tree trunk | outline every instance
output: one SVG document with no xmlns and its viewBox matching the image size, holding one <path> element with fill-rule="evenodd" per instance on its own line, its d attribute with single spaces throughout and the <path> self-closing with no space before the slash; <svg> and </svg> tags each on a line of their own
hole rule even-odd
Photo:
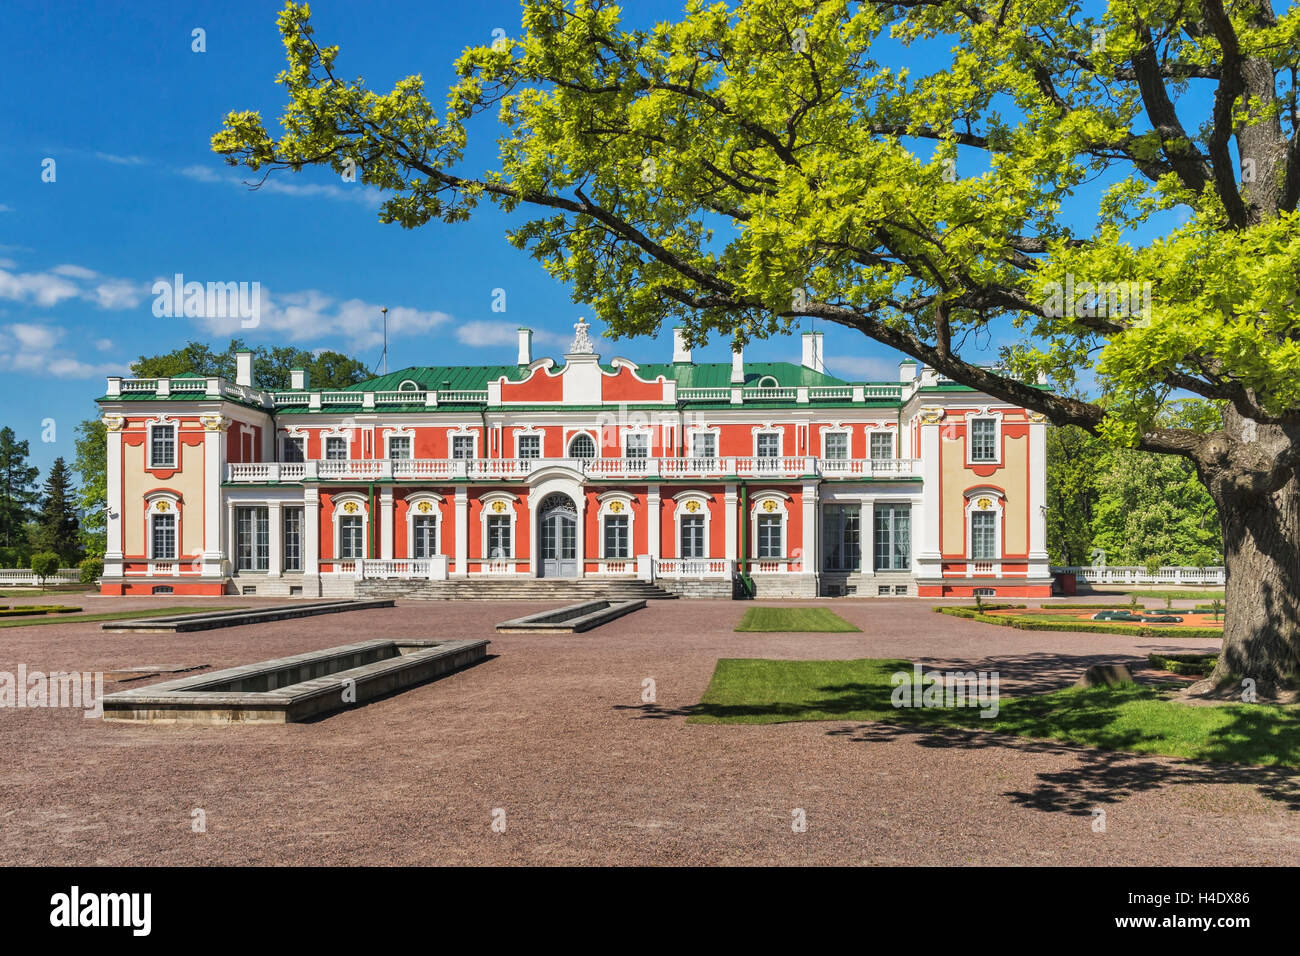
<svg viewBox="0 0 1300 956">
<path fill-rule="evenodd" d="M 1300 677 L 1300 471 L 1296 467 L 1297 438 L 1288 427 L 1259 425 L 1242 419 L 1229 409 L 1225 414 L 1225 432 L 1219 433 L 1202 448 L 1196 465 L 1218 507 L 1222 526 L 1227 577 L 1223 647 L 1216 667 L 1208 680 L 1193 687 L 1194 693 L 1215 691 L 1236 696 L 1243 691 L 1243 679 L 1252 679 L 1261 697 L 1294 690 Z"/>
</svg>

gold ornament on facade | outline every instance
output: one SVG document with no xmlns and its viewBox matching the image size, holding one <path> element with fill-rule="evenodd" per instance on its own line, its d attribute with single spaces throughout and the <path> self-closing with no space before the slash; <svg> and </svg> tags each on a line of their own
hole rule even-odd
<svg viewBox="0 0 1300 956">
<path fill-rule="evenodd" d="M 622 512 L 624 509 L 623 503 L 619 501 L 612 501 L 608 509 L 613 513 L 617 514 Z"/>
<path fill-rule="evenodd" d="M 354 502 L 346 502 L 343 506 L 343 510 L 348 514 L 355 514 L 359 509 L 358 505 Z"/>
<path fill-rule="evenodd" d="M 230 421 L 231 420 L 221 415 L 205 415 L 200 417 L 200 421 L 206 431 L 213 432 L 222 431 L 229 427 Z"/>
<path fill-rule="evenodd" d="M 432 506 L 430 502 L 426 501 L 422 501 L 418 503 L 417 508 L 421 513 L 427 514 L 432 510 Z"/>
<path fill-rule="evenodd" d="M 944 418 L 945 414 L 945 409 L 938 407 L 921 408 L 920 415 L 923 424 L 936 424 Z"/>
<path fill-rule="evenodd" d="M 125 420 L 124 416 L 117 414 L 106 415 L 102 420 L 108 432 L 118 432 L 122 431 L 125 425 Z"/>
<path fill-rule="evenodd" d="M 984 497 L 978 499 L 977 506 L 982 510 L 986 510 L 992 508 L 992 502 L 990 498 Z"/>
<path fill-rule="evenodd" d="M 505 503 L 501 501 L 495 501 L 491 506 L 493 511 L 498 514 L 505 512 L 507 507 Z"/>
<path fill-rule="evenodd" d="M 764 512 L 771 513 L 777 510 L 777 504 L 774 500 L 768 499 L 762 505 Z"/>
<path fill-rule="evenodd" d="M 691 500 L 685 503 L 686 510 L 690 513 L 695 513 L 699 511 L 701 506 L 699 502 L 695 500 Z"/>
</svg>

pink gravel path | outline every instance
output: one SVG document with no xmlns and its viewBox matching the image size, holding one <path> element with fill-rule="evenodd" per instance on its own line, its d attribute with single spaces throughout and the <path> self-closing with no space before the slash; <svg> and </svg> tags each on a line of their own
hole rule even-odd
<svg viewBox="0 0 1300 956">
<path fill-rule="evenodd" d="M 707 863 L 1134 864 L 1292 864 L 1300 846 L 1300 784 L 1290 771 L 1204 765 L 983 734 L 928 734 L 884 724 L 833 722 L 757 726 L 687 725 L 682 711 L 700 699 L 718 657 L 838 658 L 899 656 L 1001 671 L 1005 690 L 1036 690 L 1070 683 L 1090 662 L 1139 661 L 1152 650 L 1198 650 L 1213 642 L 1017 631 L 934 614 L 932 600 L 843 600 L 826 604 L 864 629 L 862 634 L 763 635 L 733 633 L 742 603 L 684 601 L 659 603 L 584 636 L 495 635 L 492 624 L 537 609 L 523 604 L 419 604 L 187 635 L 101 633 L 97 625 L 72 623 L 0 630 L 0 669 L 110 670 L 136 666 L 227 666 L 374 637 L 491 637 L 493 659 L 443 680 L 317 722 L 277 727 L 133 727 L 109 724 L 60 710 L 0 710 L 0 863 L 127 864 L 654 864 Z M 76 596 L 87 610 L 156 606 L 157 600 Z M 641 684 L 648 676 L 657 682 L 657 703 L 641 704 Z M 1093 832 L 1092 808 L 1107 809 L 1106 833 Z M 806 812 L 807 833 L 791 832 L 793 809 Z M 190 830 L 195 807 L 206 812 L 207 833 Z M 493 809 L 505 811 L 506 833 L 491 831 Z M 228 597 L 227 604 L 275 603 Z"/>
</svg>

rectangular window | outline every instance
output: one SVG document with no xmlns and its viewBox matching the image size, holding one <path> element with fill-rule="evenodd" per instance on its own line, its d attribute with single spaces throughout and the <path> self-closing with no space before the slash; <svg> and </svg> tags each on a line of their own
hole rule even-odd
<svg viewBox="0 0 1300 956">
<path fill-rule="evenodd" d="M 282 461 L 290 463 L 300 463 L 305 461 L 305 439 L 300 437 L 285 437 L 283 441 Z"/>
<path fill-rule="evenodd" d="M 282 517 L 283 528 L 282 535 L 282 542 L 284 571 L 302 572 L 302 537 L 303 509 L 298 507 L 288 507 L 283 510 Z"/>
<path fill-rule="evenodd" d="M 873 432 L 870 436 L 870 456 L 872 460 L 890 459 L 894 458 L 894 434 L 887 432 Z"/>
<path fill-rule="evenodd" d="M 487 533 L 488 555 L 489 559 L 508 558 L 512 556 L 511 533 L 511 520 L 509 515 L 492 515 L 487 518 Z"/>
<path fill-rule="evenodd" d="M 410 436 L 390 436 L 388 439 L 388 458 L 395 460 L 409 460 L 412 456 L 412 440 Z"/>
<path fill-rule="evenodd" d="M 473 435 L 456 435 L 452 437 L 452 459 L 471 459 L 475 458 L 475 439 Z"/>
<path fill-rule="evenodd" d="M 874 532 L 875 546 L 875 571 L 897 570 L 904 571 L 910 569 L 910 505 L 876 505 L 875 510 Z"/>
<path fill-rule="evenodd" d="M 680 526 L 681 534 L 681 558 L 707 558 L 705 535 L 705 518 L 701 515 L 689 515 L 681 518 Z"/>
<path fill-rule="evenodd" d="M 236 507 L 236 568 L 242 571 L 265 571 L 269 569 L 269 512 L 267 507 Z"/>
<path fill-rule="evenodd" d="M 971 556 L 973 560 L 992 560 L 997 557 L 996 536 L 996 513 L 989 511 L 977 511 L 971 513 Z"/>
<path fill-rule="evenodd" d="M 630 434 L 625 437 L 625 457 L 629 458 L 644 459 L 648 458 L 649 454 L 649 436 L 645 434 Z"/>
<path fill-rule="evenodd" d="M 155 514 L 152 519 L 151 552 L 152 558 L 156 560 L 174 560 L 176 556 L 176 514 Z"/>
<path fill-rule="evenodd" d="M 997 461 L 996 436 L 997 424 L 996 420 L 987 418 L 979 418 L 970 420 L 970 461 Z"/>
<path fill-rule="evenodd" d="M 629 521 L 627 516 L 607 516 L 604 520 L 604 557 L 608 559 L 625 559 L 629 557 Z"/>
<path fill-rule="evenodd" d="M 782 519 L 776 515 L 761 515 L 757 521 L 757 558 L 780 558 L 784 556 L 784 552 L 782 536 Z"/>
<path fill-rule="evenodd" d="M 429 558 L 437 554 L 436 517 L 431 515 L 421 515 L 414 517 L 412 524 L 412 557 L 418 559 Z"/>
<path fill-rule="evenodd" d="M 849 458 L 849 437 L 847 433 L 839 432 L 832 432 L 824 434 L 824 455 L 825 459 L 843 460 Z"/>
<path fill-rule="evenodd" d="M 518 450 L 518 457 L 521 459 L 539 459 L 541 456 L 541 435 L 524 435 L 519 437 Z"/>
<path fill-rule="evenodd" d="M 150 427 L 150 462 L 152 468 L 176 467 L 175 429 L 169 425 L 155 425 Z"/>
<path fill-rule="evenodd" d="M 325 440 L 325 460 L 348 460 L 348 450 L 347 439 L 343 437 L 327 437 Z"/>
<path fill-rule="evenodd" d="M 861 571 L 860 536 L 860 505 L 826 505 L 823 511 L 824 568 L 830 571 Z"/>
<path fill-rule="evenodd" d="M 710 433 L 692 434 L 691 442 L 692 457 L 699 459 L 712 459 L 717 457 L 717 435 Z"/>
<path fill-rule="evenodd" d="M 757 457 L 764 458 L 774 458 L 779 457 L 780 451 L 780 435 L 775 433 L 762 433 L 757 436 Z"/>
<path fill-rule="evenodd" d="M 365 556 L 364 543 L 364 523 L 361 515 L 346 515 L 339 518 L 339 558 L 344 559 L 360 559 Z"/>
</svg>

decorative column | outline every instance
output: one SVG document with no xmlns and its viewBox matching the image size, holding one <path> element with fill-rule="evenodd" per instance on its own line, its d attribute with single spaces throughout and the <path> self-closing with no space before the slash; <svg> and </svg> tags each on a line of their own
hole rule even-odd
<svg viewBox="0 0 1300 956">
<path fill-rule="evenodd" d="M 120 581 L 124 576 L 123 514 L 125 506 L 122 479 L 123 430 L 126 418 L 118 414 L 110 414 L 102 418 L 106 428 L 106 548 L 103 577 L 106 581 L 116 579 Z"/>
<path fill-rule="evenodd" d="M 394 555 L 394 529 L 393 525 L 394 509 L 393 490 L 391 486 L 382 486 L 380 492 L 379 509 L 380 531 L 380 558 L 386 560 L 391 560 Z"/>
<path fill-rule="evenodd" d="M 308 485 L 304 490 L 304 510 L 302 536 L 303 573 L 305 577 L 320 576 L 320 501 L 318 487 Z"/>
<path fill-rule="evenodd" d="M 929 407 L 920 409 L 920 445 L 919 454 L 922 477 L 922 506 L 919 515 L 914 515 L 913 528 L 914 540 L 918 545 L 913 556 L 913 563 L 918 585 L 943 586 L 941 534 L 942 502 L 940 498 L 941 444 L 941 424 L 946 413 L 942 407 Z"/>
<path fill-rule="evenodd" d="M 813 595 L 818 594 L 817 582 L 820 570 L 819 563 L 817 515 L 818 509 L 818 486 L 816 482 L 805 482 L 802 487 L 802 526 L 801 541 L 803 573 L 813 576 Z"/>
<path fill-rule="evenodd" d="M 283 566 L 282 545 L 282 506 L 280 500 L 268 501 L 268 577 L 280 577 Z"/>
<path fill-rule="evenodd" d="M 455 517 L 455 563 L 454 576 L 465 578 L 468 574 L 468 531 L 468 498 L 467 489 L 463 484 L 456 488 L 454 507 Z"/>
<path fill-rule="evenodd" d="M 737 486 L 733 484 L 727 484 L 724 490 L 724 520 L 725 550 L 724 555 L 728 562 L 733 564 L 737 559 L 738 550 L 737 533 L 737 509 L 738 505 Z"/>
<path fill-rule="evenodd" d="M 647 491 L 647 536 L 648 552 L 651 557 L 657 561 L 661 558 L 661 531 L 660 527 L 662 506 L 659 485 L 649 485 Z"/>
<path fill-rule="evenodd" d="M 1027 581 L 1050 584 L 1051 578 L 1047 541 L 1046 452 L 1046 417 L 1040 413 L 1029 412 L 1029 522 L 1028 537 L 1029 543 Z"/>
</svg>

